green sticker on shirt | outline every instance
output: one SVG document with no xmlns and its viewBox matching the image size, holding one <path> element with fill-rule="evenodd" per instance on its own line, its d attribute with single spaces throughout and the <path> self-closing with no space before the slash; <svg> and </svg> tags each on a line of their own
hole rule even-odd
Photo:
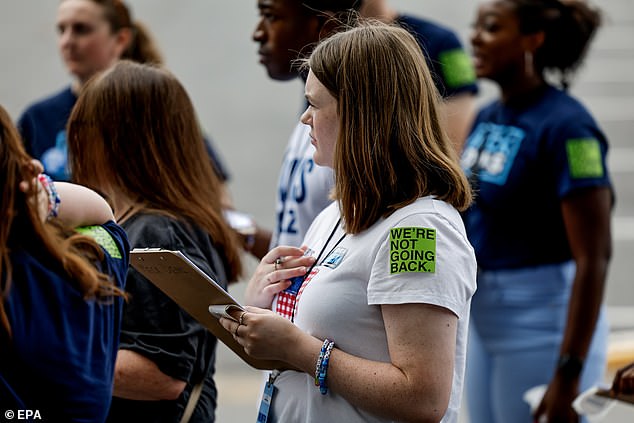
<svg viewBox="0 0 634 423">
<path fill-rule="evenodd" d="M 604 170 L 599 142 L 595 139 L 589 138 L 587 139 L 571 139 L 566 141 L 566 149 L 571 178 L 599 178 L 604 176 Z"/>
<path fill-rule="evenodd" d="M 76 228 L 76 231 L 84 235 L 94 238 L 97 243 L 104 248 L 109 255 L 113 258 L 120 259 L 122 258 L 120 251 L 110 233 L 100 226 L 88 226 Z"/>
<path fill-rule="evenodd" d="M 436 239 L 436 230 L 422 227 L 400 227 L 390 229 L 390 274 L 407 273 L 435 273 Z"/>
<path fill-rule="evenodd" d="M 463 49 L 457 48 L 459 49 L 450 50 L 442 52 L 439 56 L 439 60 L 441 64 L 443 74 L 445 78 L 446 84 L 449 88 L 455 88 L 476 83 L 476 75 L 470 58 Z"/>
</svg>

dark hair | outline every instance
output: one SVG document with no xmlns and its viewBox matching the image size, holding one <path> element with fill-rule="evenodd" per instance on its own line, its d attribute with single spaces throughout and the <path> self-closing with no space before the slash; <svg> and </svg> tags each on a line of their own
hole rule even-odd
<svg viewBox="0 0 634 423">
<path fill-rule="evenodd" d="M 584 0 L 508 0 L 514 5 L 520 26 L 520 32 L 524 34 L 530 34 L 543 31 L 545 35 L 544 43 L 535 53 L 534 61 L 536 68 L 540 71 L 548 70 L 558 72 L 561 84 L 566 88 L 569 84 L 571 76 L 582 62 L 588 46 L 601 23 L 601 12 Z"/>
<path fill-rule="evenodd" d="M 67 129 L 70 168 L 75 181 L 103 193 L 107 189 L 139 201 L 145 209 L 197 224 L 207 232 L 223 258 L 229 281 L 236 280 L 241 271 L 240 250 L 237 238 L 223 218 L 220 199 L 222 194 L 221 183 L 210 162 L 192 103 L 185 89 L 174 75 L 166 70 L 156 67 L 123 60 L 104 72 L 92 78 L 84 87 L 70 116 Z"/>
<path fill-rule="evenodd" d="M 31 158 L 26 152 L 19 134 L 6 110 L 0 106 L 0 333 L 0 337 L 11 337 L 11 329 L 5 309 L 5 302 L 11 285 L 12 271 L 10 253 L 20 249 L 26 249 L 32 254 L 38 255 L 71 279 L 77 289 L 87 298 L 105 298 L 115 295 L 123 295 L 121 290 L 115 287 L 108 276 L 99 272 L 92 263 L 103 258 L 103 252 L 94 239 L 76 233 L 69 228 L 65 228 L 55 219 L 46 222 L 42 221 L 37 209 L 37 191 L 31 166 Z M 20 181 L 33 181 L 28 192 L 24 193 L 18 189 Z"/>
<path fill-rule="evenodd" d="M 342 12 L 350 10 L 359 10 L 362 0 L 296 0 L 301 2 L 305 9 L 315 12 Z"/>
<path fill-rule="evenodd" d="M 350 233 L 358 233 L 368 228 L 378 220 L 423 196 L 433 195 L 460 210 L 466 209 L 472 201 L 471 188 L 458 163 L 457 155 L 440 123 L 439 108 L 440 99 L 420 47 L 412 35 L 402 28 L 377 22 L 365 22 L 356 27 L 327 38 L 316 47 L 307 62 L 315 77 L 324 85 L 337 101 L 337 113 L 339 117 L 339 134 L 335 144 L 334 161 L 335 184 L 333 195 L 339 201 L 346 231 Z"/>
<path fill-rule="evenodd" d="M 132 30 L 132 36 L 130 44 L 123 53 L 121 59 L 128 59 L 140 63 L 162 64 L 163 60 L 162 56 L 157 46 L 145 25 L 137 21 L 133 21 L 130 10 L 122 0 L 91 0 L 103 8 L 104 13 L 104 17 L 109 24 L 113 33 L 125 28 Z"/>
</svg>

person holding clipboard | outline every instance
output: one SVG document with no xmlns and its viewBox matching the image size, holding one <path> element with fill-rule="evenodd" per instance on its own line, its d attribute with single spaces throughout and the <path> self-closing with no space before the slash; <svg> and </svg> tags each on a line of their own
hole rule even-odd
<svg viewBox="0 0 634 423">
<path fill-rule="evenodd" d="M 85 86 L 69 119 L 68 136 L 71 170 L 75 180 L 103 193 L 113 205 L 116 218 L 126 231 L 132 248 L 159 248 L 181 251 L 200 268 L 226 288 L 228 282 L 237 279 L 241 271 L 239 241 L 223 218 L 221 203 L 221 183 L 207 158 L 205 147 L 191 101 L 181 83 L 167 70 L 120 60 L 113 67 L 92 79 Z M 113 399 L 108 421 L 179 422 L 214 422 L 217 392 L 213 377 L 217 338 L 202 325 L 133 268 L 128 273 L 126 290 L 131 296 L 124 310 L 120 347 L 116 364 Z"/>
<path fill-rule="evenodd" d="M 309 229 L 302 248 L 277 246 L 264 256 L 248 286 L 245 298 L 248 307 L 219 320 L 252 357 L 284 361 L 288 370 L 273 371 L 265 387 L 257 422 L 292 422 L 335 421 L 356 422 L 427 421 L 457 422 L 466 356 L 466 341 L 471 297 L 475 291 L 476 263 L 459 212 L 470 205 L 472 196 L 469 184 L 460 168 L 457 155 L 441 125 L 438 111 L 439 99 L 423 55 L 414 37 L 401 28 L 379 23 L 364 23 L 321 41 L 305 64 L 308 74 L 305 91 L 308 107 L 300 119 L 309 127 L 315 163 L 332 168 L 335 176 L 334 202 L 319 215 Z M 296 296 L 280 297 L 299 275 Z M 307 270 L 303 259 L 308 256 L 316 257 Z"/>
</svg>

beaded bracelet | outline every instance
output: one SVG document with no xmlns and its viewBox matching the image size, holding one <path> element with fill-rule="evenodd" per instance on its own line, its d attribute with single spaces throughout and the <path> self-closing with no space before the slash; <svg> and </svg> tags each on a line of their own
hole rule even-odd
<svg viewBox="0 0 634 423">
<path fill-rule="evenodd" d="M 335 343 L 331 341 L 328 345 L 320 365 L 319 377 L 318 377 L 320 393 L 323 395 L 327 394 L 328 389 L 326 384 L 326 380 L 329 361 L 330 356 Z"/>
<path fill-rule="evenodd" d="M 56 190 L 54 182 L 48 175 L 41 173 L 43 174 L 39 174 L 37 178 L 42 187 L 47 193 L 48 199 L 47 219 L 53 218 L 58 216 L 59 209 L 61 201 L 59 196 Z"/>
<path fill-rule="evenodd" d="M 330 340 L 326 338 L 323 343 L 321 348 L 319 357 L 316 363 L 315 376 L 314 382 L 315 386 L 319 386 L 319 377 L 323 359 L 329 344 L 330 344 Z"/>
</svg>

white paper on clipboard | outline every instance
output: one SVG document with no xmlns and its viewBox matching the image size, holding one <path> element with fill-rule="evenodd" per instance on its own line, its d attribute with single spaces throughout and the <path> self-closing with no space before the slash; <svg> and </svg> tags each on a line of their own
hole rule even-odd
<svg viewBox="0 0 634 423">
<path fill-rule="evenodd" d="M 285 363 L 272 360 L 259 360 L 249 356 L 231 334 L 221 326 L 218 318 L 232 308 L 244 309 L 230 294 L 179 251 L 148 248 L 136 248 L 131 251 L 130 262 L 131 266 L 144 276 L 174 301 L 252 367 L 263 370 L 288 368 Z"/>
</svg>

